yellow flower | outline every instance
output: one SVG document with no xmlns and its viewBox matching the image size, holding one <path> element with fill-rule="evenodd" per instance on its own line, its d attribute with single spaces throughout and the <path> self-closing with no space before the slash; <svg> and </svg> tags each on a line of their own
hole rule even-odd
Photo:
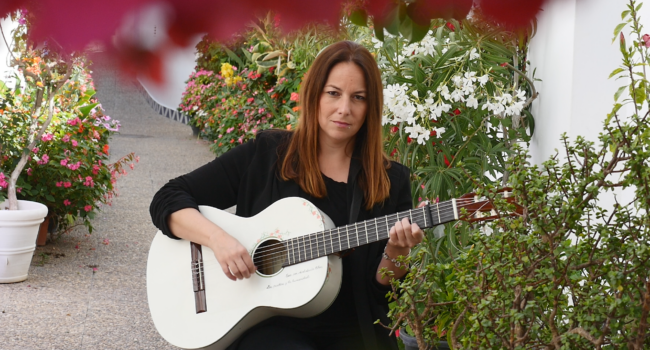
<svg viewBox="0 0 650 350">
<path fill-rule="evenodd" d="M 228 63 L 223 63 L 221 66 L 221 73 L 222 77 L 227 78 L 232 77 L 234 72 L 232 66 Z"/>
<path fill-rule="evenodd" d="M 42 87 L 44 86 L 42 82 L 38 81 L 36 84 L 37 86 Z"/>
</svg>

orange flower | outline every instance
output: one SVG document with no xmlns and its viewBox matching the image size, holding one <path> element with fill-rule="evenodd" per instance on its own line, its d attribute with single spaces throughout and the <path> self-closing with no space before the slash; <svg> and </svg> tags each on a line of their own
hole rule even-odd
<svg viewBox="0 0 650 350">
<path fill-rule="evenodd" d="M 291 130 L 291 124 L 288 124 L 286 127 L 287 130 Z"/>
<path fill-rule="evenodd" d="M 293 107 L 292 109 L 295 113 L 296 112 L 300 110 L 300 106 L 295 106 L 297 107 Z"/>
<path fill-rule="evenodd" d="M 104 144 L 102 151 L 103 149 L 103 153 L 108 154 L 108 152 L 110 148 L 110 147 L 107 143 L 105 146 Z"/>
</svg>

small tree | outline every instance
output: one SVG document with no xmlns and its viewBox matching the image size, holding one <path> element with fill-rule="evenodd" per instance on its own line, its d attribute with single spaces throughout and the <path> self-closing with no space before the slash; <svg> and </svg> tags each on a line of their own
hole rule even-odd
<svg viewBox="0 0 650 350">
<path fill-rule="evenodd" d="M 514 212 L 513 206 L 492 197 L 501 217 L 491 224 L 490 235 L 477 226 L 462 224 L 454 231 L 458 237 L 465 229 L 473 232 L 466 242 L 458 240 L 462 252 L 450 259 L 430 254 L 430 260 L 415 266 L 400 286 L 403 291 L 394 310 L 395 320 L 410 324 L 422 349 L 425 341 L 444 337 L 457 349 L 648 349 L 650 345 L 650 216 L 650 168 L 648 162 L 650 158 L 649 85 L 647 78 L 648 46 L 642 34 L 637 12 L 641 5 L 631 0 L 622 15 L 625 22 L 618 26 L 615 34 L 620 43 L 624 63 L 610 75 L 630 79 L 615 95 L 616 104 L 606 119 L 597 145 L 579 137 L 573 142 L 563 135 L 564 150 L 539 166 L 529 164 L 527 151 L 516 145 L 510 161 L 510 180 L 517 203 L 524 208 L 523 213 L 513 217 L 502 214 Z M 612 208 L 602 206 L 598 196 L 618 188 L 634 190 L 634 198 L 628 203 L 616 202 Z M 621 31 L 629 23 L 634 39 L 629 46 Z M 626 104 L 634 113 L 623 118 L 619 113 Z M 476 184 L 482 192 L 491 198 L 492 188 Z M 629 91 L 629 97 L 619 102 L 624 91 Z"/>
</svg>

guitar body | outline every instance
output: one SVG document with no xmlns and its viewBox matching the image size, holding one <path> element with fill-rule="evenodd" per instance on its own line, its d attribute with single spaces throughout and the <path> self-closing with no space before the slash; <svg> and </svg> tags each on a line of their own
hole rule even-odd
<svg viewBox="0 0 650 350">
<path fill-rule="evenodd" d="M 281 315 L 303 318 L 317 315 L 329 307 L 337 296 L 342 278 L 341 259 L 333 254 L 281 268 L 271 274 L 257 273 L 248 279 L 232 281 L 225 276 L 211 249 L 203 245 L 202 252 L 206 312 L 196 313 L 190 241 L 169 239 L 159 231 L 152 242 L 147 263 L 147 289 L 150 312 L 156 328 L 163 338 L 173 345 L 185 349 L 224 349 L 244 332 L 259 322 L 272 316 Z M 252 254 L 265 243 L 297 237 L 335 227 L 330 219 L 311 203 L 302 198 L 292 197 L 278 201 L 254 217 L 244 218 L 207 206 L 199 207 L 202 214 L 237 239 Z"/>
</svg>

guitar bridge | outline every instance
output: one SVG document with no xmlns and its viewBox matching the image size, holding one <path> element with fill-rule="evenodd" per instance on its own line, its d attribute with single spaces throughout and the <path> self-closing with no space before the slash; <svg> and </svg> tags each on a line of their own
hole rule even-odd
<svg viewBox="0 0 650 350">
<path fill-rule="evenodd" d="M 196 314 L 202 313 L 207 311 L 206 297 L 205 292 L 205 276 L 203 267 L 202 250 L 202 246 L 196 243 L 190 242 L 191 252 L 191 268 L 195 301 Z"/>
</svg>

